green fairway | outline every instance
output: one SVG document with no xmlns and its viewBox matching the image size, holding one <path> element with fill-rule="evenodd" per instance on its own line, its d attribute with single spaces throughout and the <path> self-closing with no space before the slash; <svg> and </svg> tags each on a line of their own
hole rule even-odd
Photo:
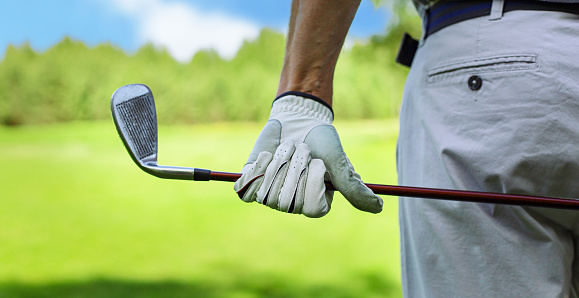
<svg viewBox="0 0 579 298">
<path fill-rule="evenodd" d="M 401 297 L 397 208 L 397 198 L 384 196 L 384 212 L 375 215 L 355 210 L 341 195 L 335 194 L 331 213 L 320 219 L 310 219 L 300 215 L 285 214 L 260 205 L 243 203 L 233 192 L 233 183 L 173 181 L 156 178 L 139 170 L 129 158 L 111 121 L 0 128 L 0 297 Z M 206 168 L 217 171 L 238 172 L 244 164 L 262 124 L 235 124 L 161 126 L 159 133 L 159 160 L 160 164 Z M 367 183 L 396 184 L 395 149 L 397 130 L 397 120 L 336 122 L 346 152 L 356 169 Z"/>
</svg>

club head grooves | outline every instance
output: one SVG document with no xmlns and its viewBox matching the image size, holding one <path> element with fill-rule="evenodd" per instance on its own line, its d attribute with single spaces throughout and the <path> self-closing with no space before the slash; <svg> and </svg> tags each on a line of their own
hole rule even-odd
<svg viewBox="0 0 579 298">
<path fill-rule="evenodd" d="M 131 84 L 118 88 L 113 94 L 111 100 L 111 109 L 113 117 L 118 133 L 131 157 L 139 167 L 153 166 L 157 164 L 157 145 L 158 141 L 157 132 L 157 121 L 155 105 L 153 95 L 148 86 L 141 84 Z"/>
</svg>

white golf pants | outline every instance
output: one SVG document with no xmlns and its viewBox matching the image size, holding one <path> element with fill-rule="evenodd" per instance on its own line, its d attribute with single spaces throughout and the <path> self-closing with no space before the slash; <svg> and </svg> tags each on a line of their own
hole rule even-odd
<svg viewBox="0 0 579 298">
<path fill-rule="evenodd" d="M 399 185 L 560 197 L 579 198 L 579 16 L 567 13 L 534 11 L 510 11 L 497 20 L 481 17 L 454 24 L 431 35 L 421 42 L 406 83 L 400 119 L 401 125 L 398 148 Z M 579 212 L 575 211 L 409 198 L 400 198 L 401 257 L 404 295 L 408 297 L 577 297 L 579 292 Z"/>
</svg>

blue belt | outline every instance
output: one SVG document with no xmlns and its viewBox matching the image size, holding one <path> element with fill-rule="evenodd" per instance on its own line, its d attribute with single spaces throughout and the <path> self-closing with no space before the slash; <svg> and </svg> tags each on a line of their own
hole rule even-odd
<svg viewBox="0 0 579 298">
<path fill-rule="evenodd" d="M 450 25 L 466 20 L 478 17 L 490 15 L 492 3 L 491 0 L 485 1 L 442 1 L 435 4 L 426 11 L 425 20 L 425 25 L 426 37 Z M 579 15 L 579 3 L 564 3 L 523 0 L 505 0 L 503 10 L 503 12 L 518 10 L 557 11 L 571 13 Z"/>
<path fill-rule="evenodd" d="M 492 0 L 477 0 L 473 1 L 441 1 L 435 4 L 427 10 L 423 21 L 425 25 L 425 31 L 424 38 L 450 25 L 466 20 L 491 14 Z M 550 2 L 526 0 L 505 0 L 502 11 L 507 12 L 517 10 L 556 11 L 570 13 L 579 15 L 579 3 L 570 3 Z M 410 66 L 418 46 L 418 42 L 405 33 L 396 60 L 399 63 L 406 66 Z"/>
</svg>

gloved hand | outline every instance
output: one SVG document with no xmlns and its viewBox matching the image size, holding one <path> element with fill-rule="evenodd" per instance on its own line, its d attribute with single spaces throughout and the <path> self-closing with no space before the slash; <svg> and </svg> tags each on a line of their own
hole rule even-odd
<svg viewBox="0 0 579 298">
<path fill-rule="evenodd" d="M 363 183 L 343 151 L 337 132 L 332 125 L 333 113 L 329 105 L 312 95 L 296 92 L 288 92 L 279 96 L 274 102 L 269 119 L 259 136 L 245 166 L 241 171 L 243 175 L 234 185 L 234 189 L 243 201 L 248 202 L 255 201 L 284 212 L 304 214 L 309 217 L 321 217 L 329 212 L 334 191 L 326 191 L 324 179 L 330 181 L 353 206 L 363 211 L 377 213 L 382 210 L 382 200 Z"/>
</svg>

